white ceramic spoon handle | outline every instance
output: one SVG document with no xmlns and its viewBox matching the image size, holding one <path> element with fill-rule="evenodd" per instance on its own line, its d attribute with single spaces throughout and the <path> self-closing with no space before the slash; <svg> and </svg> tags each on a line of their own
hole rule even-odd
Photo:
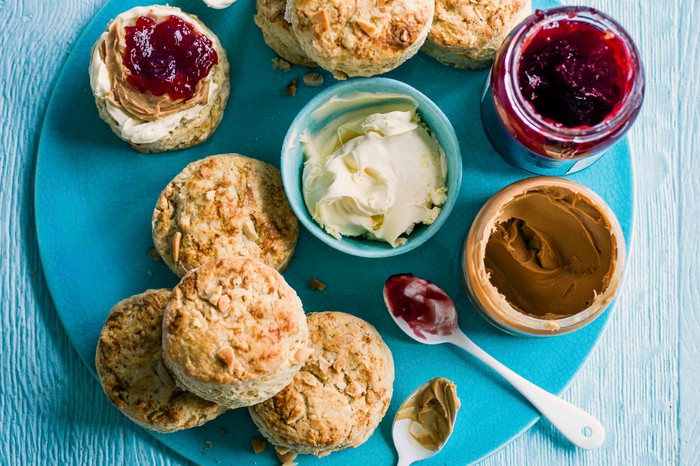
<svg viewBox="0 0 700 466">
<path fill-rule="evenodd" d="M 498 361 L 475 344 L 463 332 L 458 331 L 453 336 L 450 342 L 460 347 L 490 367 L 499 374 L 515 388 L 570 441 L 579 448 L 590 450 L 600 447 L 606 437 L 604 428 L 597 419 L 579 408 L 548 392 L 517 374 Z"/>
</svg>

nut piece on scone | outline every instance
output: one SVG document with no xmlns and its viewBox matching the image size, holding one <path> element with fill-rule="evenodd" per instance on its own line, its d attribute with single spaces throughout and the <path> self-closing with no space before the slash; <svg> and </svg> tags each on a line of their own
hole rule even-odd
<svg viewBox="0 0 700 466">
<path fill-rule="evenodd" d="M 215 34 L 196 17 L 171 6 L 153 5 L 146 7 L 136 7 L 121 14 L 111 21 L 93 47 L 89 68 L 90 82 L 100 117 L 109 124 L 114 133 L 138 151 L 150 153 L 184 149 L 207 140 L 219 125 L 230 93 L 229 66 L 226 53 Z M 168 35 L 161 31 L 153 32 L 164 23 L 169 23 L 162 29 L 173 35 L 172 40 L 162 40 Z"/>
<path fill-rule="evenodd" d="M 290 20 L 301 47 L 308 56 L 339 79 L 355 76 L 371 76 L 392 70 L 414 55 L 425 41 L 433 19 L 435 0 L 359 0 L 353 3 L 342 0 L 289 0 L 287 6 L 287 16 Z"/>
<path fill-rule="evenodd" d="M 300 299 L 279 273 L 258 260 L 235 258 L 209 262 L 189 272 L 174 289 L 166 308 L 163 324 L 163 349 L 165 363 L 181 386 L 201 397 L 230 408 L 251 405 L 266 400 L 281 390 L 289 383 L 310 354 L 307 323 Z"/>
<path fill-rule="evenodd" d="M 168 433 L 201 425 L 224 412 L 226 408 L 181 390 L 166 369 L 162 357 L 162 322 L 164 309 L 171 292 L 163 289 L 147 291 L 119 302 L 112 308 L 101 332 L 96 353 L 96 366 L 99 379 L 105 392 L 112 403 L 134 422 L 146 428 L 163 433 Z"/>
<path fill-rule="evenodd" d="M 294 452 L 322 456 L 342 449 L 359 446 L 369 438 L 383 417 L 390 403 L 393 391 L 394 369 L 393 359 L 389 349 L 373 326 L 363 320 L 351 315 L 339 312 L 320 312 L 307 315 L 311 345 L 314 351 L 290 384 L 283 390 L 270 399 L 249 408 L 250 415 L 260 431 L 272 444 Z"/>
<path fill-rule="evenodd" d="M 467 69 L 476 69 L 490 66 L 499 47 L 511 30 L 531 13 L 531 0 L 481 0 L 473 1 L 451 0 L 436 0 L 434 21 L 427 39 L 420 51 L 429 55 L 446 65 Z"/>
<path fill-rule="evenodd" d="M 259 259 L 279 271 L 285 270 L 293 256 L 299 232 L 298 222 L 285 195 L 279 170 L 266 163 L 236 154 L 214 155 L 191 163 L 166 186 L 157 201 L 152 220 L 152 232 L 154 244 L 164 262 L 181 278 L 186 272 L 212 260 L 234 257 L 246 257 Z"/>
<path fill-rule="evenodd" d="M 257 11 L 254 20 L 256 24 L 261 30 L 266 44 L 276 52 L 279 56 L 292 63 L 302 66 L 309 67 L 313 67 L 317 66 L 315 62 L 309 58 L 302 49 L 290 23 L 285 18 L 286 0 L 256 0 L 256 7 Z"/>
</svg>

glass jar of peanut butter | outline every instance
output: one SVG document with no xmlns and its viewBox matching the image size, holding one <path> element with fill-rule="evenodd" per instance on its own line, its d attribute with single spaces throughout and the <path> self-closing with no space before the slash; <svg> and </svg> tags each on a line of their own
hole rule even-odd
<svg viewBox="0 0 700 466">
<path fill-rule="evenodd" d="M 609 307 L 619 288 L 625 261 L 625 243 L 621 227 L 611 208 L 593 191 L 575 182 L 555 177 L 536 177 L 519 181 L 504 188 L 487 201 L 475 218 L 464 244 L 462 265 L 464 284 L 475 307 L 489 322 L 509 333 L 526 336 L 548 336 L 568 333 L 589 324 Z"/>
</svg>

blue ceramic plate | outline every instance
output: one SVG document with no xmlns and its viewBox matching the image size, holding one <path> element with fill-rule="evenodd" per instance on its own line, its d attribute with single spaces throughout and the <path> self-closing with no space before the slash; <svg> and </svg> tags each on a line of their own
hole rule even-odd
<svg viewBox="0 0 700 466">
<path fill-rule="evenodd" d="M 173 287 L 178 281 L 165 265 L 148 260 L 146 252 L 152 246 L 150 220 L 155 201 L 163 187 L 188 163 L 211 154 L 237 152 L 264 160 L 278 167 L 282 141 L 294 116 L 319 91 L 300 84 L 296 97 L 287 97 L 284 88 L 292 79 L 301 77 L 307 70 L 296 67 L 289 73 L 271 70 L 272 56 L 253 21 L 253 1 L 240 1 L 225 11 L 208 10 L 201 1 L 175 1 L 176 5 L 199 16 L 220 38 L 231 60 L 232 94 L 221 126 L 209 141 L 188 150 L 170 154 L 141 155 L 117 138 L 99 118 L 89 86 L 87 69 L 91 47 L 111 18 L 140 3 L 133 0 L 110 1 L 89 25 L 75 46 L 58 81 L 46 115 L 39 148 L 36 178 L 36 221 L 45 277 L 66 331 L 83 359 L 93 372 L 97 337 L 111 306 L 119 300 L 149 288 Z M 593 348 L 611 312 L 576 333 L 555 338 L 531 339 L 513 337 L 491 327 L 471 307 L 460 283 L 460 253 L 463 237 L 480 206 L 501 187 L 526 176 L 503 161 L 490 147 L 479 120 L 479 95 L 486 73 L 449 69 L 420 54 L 387 76 L 410 84 L 434 101 L 452 121 L 461 145 L 464 166 L 462 186 L 454 210 L 439 232 L 422 246 L 403 255 L 382 259 L 362 259 L 335 251 L 303 229 L 295 257 L 284 276 L 300 295 L 306 310 L 338 310 L 356 314 L 376 326 L 393 352 L 396 366 L 394 397 L 385 418 L 371 439 L 358 448 L 336 453 L 320 461 L 303 457 L 302 464 L 365 464 L 369 457 L 374 464 L 391 464 L 397 459 L 390 438 L 391 421 L 401 400 L 422 382 L 440 375 L 456 381 L 463 407 L 453 437 L 442 452 L 426 464 L 466 464 L 491 453 L 526 430 L 538 419 L 537 412 L 481 365 L 454 347 L 424 347 L 403 335 L 386 312 L 382 299 L 382 285 L 389 275 L 406 271 L 432 280 L 453 296 L 459 309 L 461 327 L 486 350 L 525 377 L 557 394 L 567 386 Z M 256 457 L 249 441 L 258 434 L 245 409 L 234 410 L 203 427 L 156 438 L 198 464 L 278 464 L 270 450 Z M 628 238 L 631 229 L 633 196 L 630 153 L 624 140 L 598 163 L 571 178 L 597 191 L 613 207 Z M 307 281 L 315 277 L 328 284 L 325 292 L 310 291 Z M 113 409 L 106 397 L 98 409 Z M 536 7 L 553 6 L 552 1 L 540 1 Z M 325 88 L 334 80 L 327 73 Z"/>
</svg>

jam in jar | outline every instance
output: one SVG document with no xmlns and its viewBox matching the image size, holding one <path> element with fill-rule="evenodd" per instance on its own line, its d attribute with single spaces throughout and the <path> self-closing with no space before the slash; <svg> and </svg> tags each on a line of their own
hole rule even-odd
<svg viewBox="0 0 700 466">
<path fill-rule="evenodd" d="M 589 7 L 559 7 L 544 11 L 539 10 L 514 29 L 501 45 L 486 83 L 481 102 L 482 123 L 492 144 L 503 158 L 517 167 L 536 174 L 562 175 L 576 172 L 590 165 L 625 134 L 638 115 L 644 95 L 644 74 L 637 49 L 627 32 L 610 17 Z"/>
</svg>

